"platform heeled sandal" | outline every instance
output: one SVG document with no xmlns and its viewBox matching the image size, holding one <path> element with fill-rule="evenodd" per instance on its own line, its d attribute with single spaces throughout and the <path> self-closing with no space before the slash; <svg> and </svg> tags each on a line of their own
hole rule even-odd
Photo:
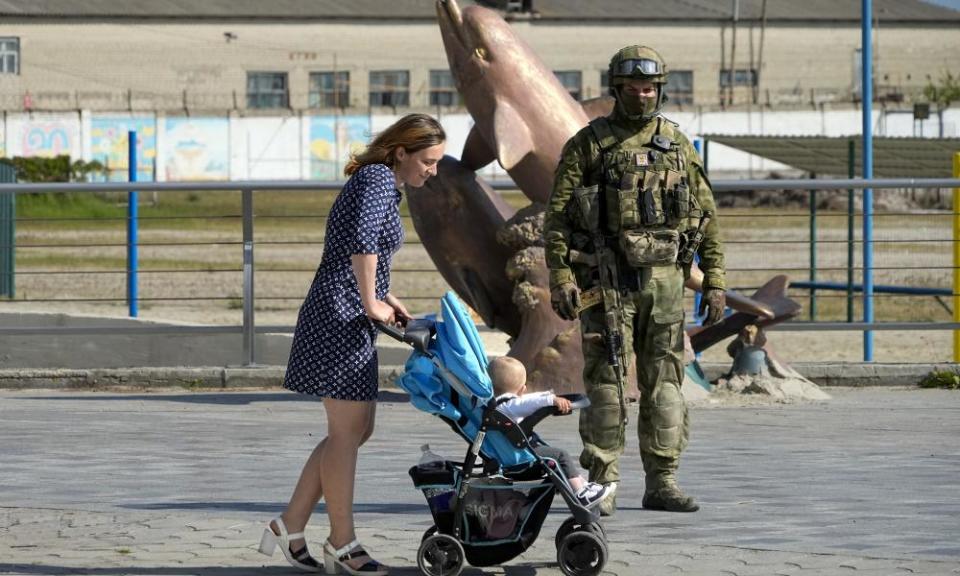
<svg viewBox="0 0 960 576">
<path fill-rule="evenodd" d="M 277 516 L 274 520 L 280 533 L 275 535 L 269 523 L 264 530 L 259 547 L 259 552 L 271 557 L 278 543 L 279 544 L 288 563 L 293 566 L 303 571 L 318 573 L 324 569 L 310 554 L 305 544 L 297 553 L 290 549 L 290 540 L 305 539 L 303 532 L 289 534 L 281 518 Z"/>
<path fill-rule="evenodd" d="M 342 573 L 357 576 L 386 576 L 389 572 L 387 568 L 372 558 L 357 539 L 336 550 L 328 539 L 324 545 L 324 568 L 327 575 Z M 358 568 L 354 568 L 346 563 L 352 559 L 359 558 L 365 556 L 370 559 Z"/>
</svg>

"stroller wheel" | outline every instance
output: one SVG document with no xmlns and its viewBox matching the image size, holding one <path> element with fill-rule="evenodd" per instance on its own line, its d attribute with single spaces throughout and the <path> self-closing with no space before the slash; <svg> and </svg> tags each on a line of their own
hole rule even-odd
<svg viewBox="0 0 960 576">
<path fill-rule="evenodd" d="M 567 535 L 578 529 L 590 531 L 597 535 L 602 541 L 606 542 L 606 532 L 602 525 L 598 522 L 593 522 L 582 526 L 576 522 L 575 518 L 571 516 L 562 523 L 555 536 L 555 547 L 559 550 L 562 541 Z"/>
<path fill-rule="evenodd" d="M 428 529 L 424 533 L 421 539 L 421 544 L 427 540 L 431 536 L 438 532 L 438 528 L 435 524 Z"/>
<path fill-rule="evenodd" d="M 603 570 L 607 559 L 608 552 L 607 547 L 603 539 L 591 530 L 576 530 L 565 536 L 560 543 L 557 554 L 558 562 L 563 573 L 567 576 L 595 576 Z"/>
<path fill-rule="evenodd" d="M 465 558 L 464 550 L 460 542 L 451 536 L 444 534 L 434 534 L 427 537 L 420 545 L 417 557 L 418 566 L 423 574 L 427 576 L 458 576 L 463 569 Z"/>
<path fill-rule="evenodd" d="M 558 551 L 564 538 L 575 530 L 579 526 L 573 516 L 571 516 L 562 523 L 555 536 L 555 546 Z"/>
</svg>

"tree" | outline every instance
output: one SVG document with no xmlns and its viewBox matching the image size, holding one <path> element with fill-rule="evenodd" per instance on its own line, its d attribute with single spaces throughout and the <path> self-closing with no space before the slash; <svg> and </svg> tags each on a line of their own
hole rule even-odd
<svg viewBox="0 0 960 576">
<path fill-rule="evenodd" d="M 930 102 L 937 104 L 937 113 L 939 121 L 939 137 L 943 138 L 943 112 L 954 102 L 960 101 L 960 75 L 955 76 L 950 71 L 944 71 L 941 76 L 938 84 L 934 84 L 932 79 L 924 89 L 923 94 Z"/>
</svg>

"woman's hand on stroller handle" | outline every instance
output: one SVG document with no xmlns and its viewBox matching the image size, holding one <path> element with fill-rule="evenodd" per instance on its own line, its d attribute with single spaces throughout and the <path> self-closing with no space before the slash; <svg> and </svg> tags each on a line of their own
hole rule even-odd
<svg viewBox="0 0 960 576">
<path fill-rule="evenodd" d="M 388 325 L 397 326 L 396 310 L 386 302 L 379 300 L 374 300 L 364 306 L 366 315 L 373 321 Z"/>
<path fill-rule="evenodd" d="M 395 323 L 405 327 L 410 320 L 414 319 L 400 300 L 389 292 L 386 296 L 384 301 L 394 309 Z"/>
</svg>

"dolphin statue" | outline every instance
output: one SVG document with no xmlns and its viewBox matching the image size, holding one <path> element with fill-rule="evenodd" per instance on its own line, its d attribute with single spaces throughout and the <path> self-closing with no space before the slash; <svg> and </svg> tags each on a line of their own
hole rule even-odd
<svg viewBox="0 0 960 576">
<path fill-rule="evenodd" d="M 527 365 L 531 389 L 552 388 L 558 392 L 582 391 L 582 360 L 578 322 L 563 321 L 551 310 L 547 275 L 538 228 L 527 221 L 515 225 L 519 215 L 473 173 L 497 159 L 521 190 L 541 211 L 552 190 L 554 174 L 564 143 L 593 118 L 611 113 L 613 98 L 605 97 L 578 104 L 531 49 L 495 11 L 478 6 L 459 7 L 456 0 L 437 0 L 436 7 L 441 35 L 455 83 L 475 124 L 468 136 L 460 161 L 447 157 L 439 164 L 437 176 L 427 181 L 423 188 L 407 190 L 410 211 L 417 234 L 448 284 L 490 325 L 512 336 L 510 354 Z M 750 318 L 775 319 L 771 306 L 729 292 L 727 301 Z M 524 241 L 512 242 L 503 238 L 518 236 L 511 231 L 528 228 L 538 230 Z M 703 275 L 694 273 L 686 285 L 698 290 Z"/>
<path fill-rule="evenodd" d="M 462 11 L 455 0 L 438 0 L 437 11 L 441 35 L 457 88 L 476 124 L 468 135 L 461 160 L 468 167 L 478 169 L 496 159 L 527 197 L 535 202 L 546 203 L 551 193 L 554 172 L 565 142 L 590 121 L 583 107 L 572 98 L 556 77 L 497 12 L 478 6 L 469 6 Z"/>
</svg>

